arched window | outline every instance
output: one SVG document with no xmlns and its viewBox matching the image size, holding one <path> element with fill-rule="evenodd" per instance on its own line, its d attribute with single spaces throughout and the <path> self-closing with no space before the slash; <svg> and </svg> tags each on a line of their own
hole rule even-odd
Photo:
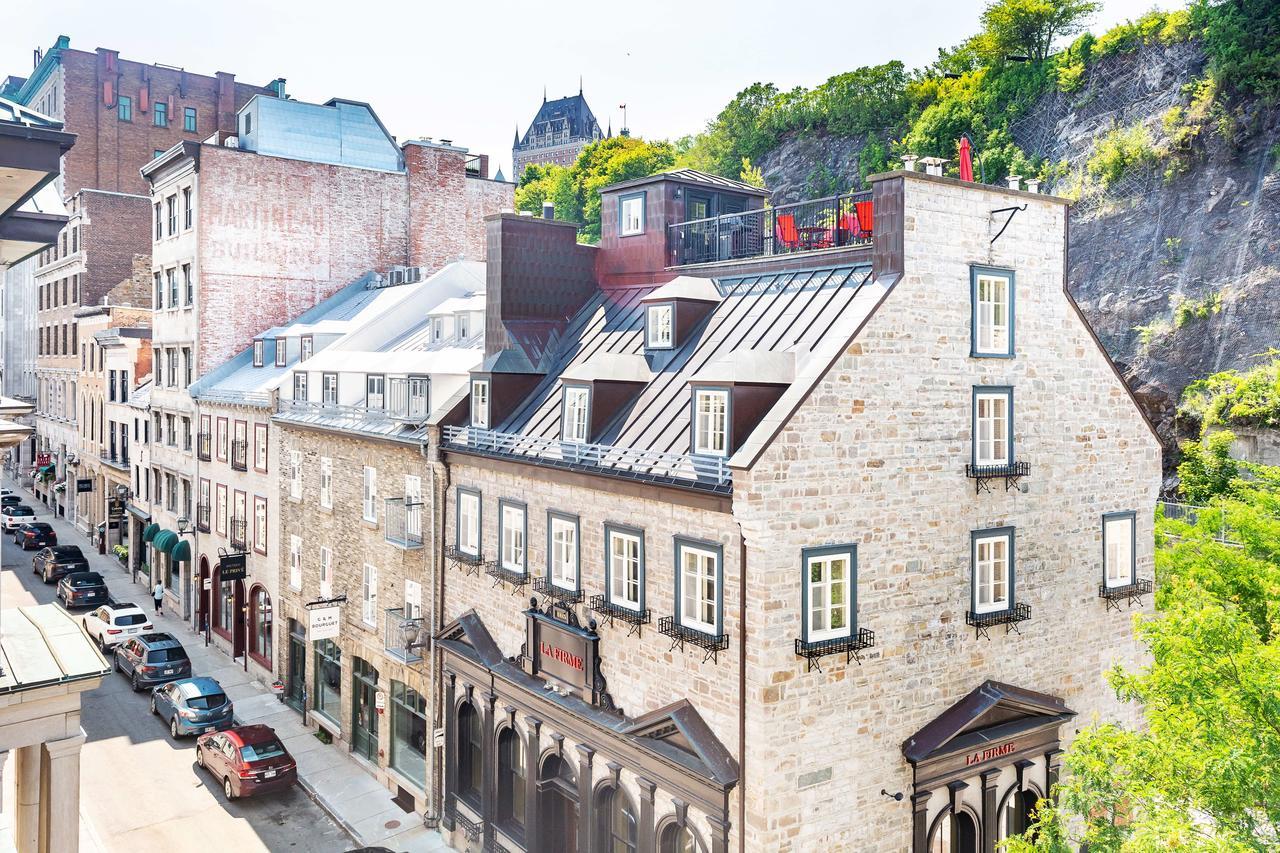
<svg viewBox="0 0 1280 853">
<path fill-rule="evenodd" d="M 515 729 L 507 727 L 498 736 L 498 820 L 501 825 L 523 828 L 525 824 L 526 792 L 526 754 L 523 740 Z"/>
<path fill-rule="evenodd" d="M 701 842 L 691 829 L 683 825 L 673 824 L 666 827 L 661 836 L 660 853 L 703 853 L 703 848 Z"/>
<path fill-rule="evenodd" d="M 251 649 L 256 656 L 267 662 L 266 666 L 270 667 L 273 616 L 271 600 L 267 592 L 263 587 L 259 586 L 254 589 L 251 595 L 252 644 Z"/>
<path fill-rule="evenodd" d="M 948 807 L 948 811 L 935 821 L 928 848 L 929 853 L 978 853 L 978 838 L 977 823 L 967 811 L 962 810 L 955 816 Z M 953 820 L 956 822 L 955 832 L 959 844 L 952 846 Z"/>
<path fill-rule="evenodd" d="M 481 796 L 482 782 L 483 752 L 481 738 L 481 728 L 479 714 L 470 702 L 465 702 L 459 709 L 457 721 L 458 756 L 457 760 L 459 795 L 479 804 Z"/>
<path fill-rule="evenodd" d="M 1006 795 L 997 813 L 997 839 L 1003 840 L 1023 834 L 1031 822 L 1033 811 L 1038 798 L 1036 793 L 1030 789 L 1019 791 L 1014 787 Z"/>
<path fill-rule="evenodd" d="M 603 790 L 599 797 L 596 813 L 599 821 L 598 836 L 601 841 L 600 849 L 606 853 L 637 853 L 638 833 L 636 811 L 626 793 L 613 786 Z"/>
</svg>

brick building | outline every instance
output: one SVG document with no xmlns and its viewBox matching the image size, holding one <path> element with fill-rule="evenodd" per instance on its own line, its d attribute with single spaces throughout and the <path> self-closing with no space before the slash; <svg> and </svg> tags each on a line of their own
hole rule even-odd
<svg viewBox="0 0 1280 853">
<path fill-rule="evenodd" d="M 367 104 L 336 99 L 320 105 L 262 97 L 251 99 L 237 115 L 234 134 L 219 134 L 204 143 L 182 142 L 145 166 L 143 173 L 151 185 L 154 382 L 151 394 L 153 524 L 172 531 L 192 516 L 199 469 L 192 438 L 198 407 L 187 392 L 193 382 L 243 352 L 267 329 L 283 326 L 344 287 L 374 271 L 413 281 L 460 257 L 482 257 L 484 250 L 484 215 L 513 205 L 512 185 L 487 179 L 464 148 L 425 142 L 396 143 Z M 171 560 L 167 586 L 177 609 L 194 618 L 191 563 Z"/>
<path fill-rule="evenodd" d="M 124 514 L 126 503 L 139 486 L 134 474 L 140 448 L 146 446 L 140 433 L 141 424 L 133 405 L 136 387 L 150 377 L 152 354 L 149 310 L 130 311 L 130 318 L 113 317 L 109 327 L 92 335 L 92 342 L 105 375 L 105 394 L 102 432 L 105 436 L 98 449 L 98 460 L 101 479 L 93 494 L 97 523 L 106 522 L 106 549 L 118 544 L 128 547 L 137 540 L 130 536 L 131 526 Z"/>
<path fill-rule="evenodd" d="M 442 432 L 428 452 L 447 537 L 440 564 L 444 827 L 453 844 L 513 850 L 744 850 L 985 851 L 1024 826 L 1029 807 L 1053 785 L 1073 717 L 1136 722 L 1102 677 L 1110 665 L 1142 662 L 1126 607 L 1149 610 L 1153 506 L 1160 483 L 1160 443 L 1065 288 L 1066 203 L 1053 197 L 902 171 L 872 177 L 873 192 L 821 204 L 758 210 L 747 192 L 686 171 L 604 190 L 601 247 L 578 247 L 570 227 L 514 215 L 491 218 L 485 365 L 472 374 L 470 396 L 435 420 Z M 702 246 L 687 227 L 689 189 L 716 195 L 735 239 Z M 1064 637 L 1089 638 L 1056 653 Z"/>
<path fill-rule="evenodd" d="M 580 88 L 579 94 L 548 101 L 545 95 L 542 104 L 523 136 L 516 130 L 512 153 L 513 161 L 513 179 L 518 182 L 528 165 L 552 164 L 571 167 L 585 146 L 611 135 L 601 129 Z"/>
</svg>

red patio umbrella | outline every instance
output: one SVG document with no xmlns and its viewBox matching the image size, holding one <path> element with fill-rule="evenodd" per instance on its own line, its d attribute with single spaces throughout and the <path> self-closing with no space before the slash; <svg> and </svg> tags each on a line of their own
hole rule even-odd
<svg viewBox="0 0 1280 853">
<path fill-rule="evenodd" d="M 973 182 L 973 168 L 970 138 L 966 135 L 961 137 L 959 144 L 959 176 L 961 180 Z"/>
</svg>

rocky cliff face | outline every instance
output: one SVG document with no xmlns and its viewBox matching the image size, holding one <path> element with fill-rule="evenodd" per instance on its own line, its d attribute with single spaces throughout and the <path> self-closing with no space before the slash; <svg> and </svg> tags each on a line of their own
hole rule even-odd
<svg viewBox="0 0 1280 853">
<path fill-rule="evenodd" d="M 1064 166 L 1051 192 L 1081 194 L 1071 216 L 1069 286 L 1105 344 L 1167 439 L 1175 438 L 1174 404 L 1187 383 L 1217 370 L 1252 367 L 1259 355 L 1280 346 L 1280 110 L 1249 102 L 1231 104 L 1235 117 L 1223 130 L 1208 122 L 1185 154 L 1181 171 L 1166 157 L 1127 169 L 1107 186 L 1079 179 L 1099 140 L 1115 129 L 1142 126 L 1156 150 L 1170 140 L 1164 117 L 1171 107 L 1187 105 L 1191 97 L 1184 87 L 1202 75 L 1206 58 L 1197 44 L 1155 45 L 1107 58 L 1091 67 L 1077 92 L 1046 94 L 1012 130 L 1024 151 Z M 786 139 L 760 163 L 777 203 L 803 198 L 815 172 L 823 168 L 844 178 L 842 188 L 849 187 L 863 140 L 811 134 Z"/>
</svg>

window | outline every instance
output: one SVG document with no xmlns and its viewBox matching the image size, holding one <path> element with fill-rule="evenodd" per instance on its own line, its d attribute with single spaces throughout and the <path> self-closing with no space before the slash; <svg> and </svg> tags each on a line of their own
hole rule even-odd
<svg viewBox="0 0 1280 853">
<path fill-rule="evenodd" d="M 301 450 L 295 449 L 289 449 L 289 494 L 291 499 L 300 500 L 302 496 L 302 475 L 301 470 L 302 458 L 302 454 Z"/>
<path fill-rule="evenodd" d="M 489 418 L 490 414 L 489 395 L 490 384 L 488 379 L 476 379 L 472 381 L 471 394 L 471 426 L 485 430 L 489 428 Z"/>
<path fill-rule="evenodd" d="M 371 409 L 380 410 L 384 408 L 385 396 L 385 377 L 381 375 L 369 374 L 367 378 L 366 409 Z"/>
<path fill-rule="evenodd" d="M 481 495 L 477 492 L 459 488 L 457 492 L 457 538 L 456 547 L 458 551 L 474 556 L 480 556 L 481 504 Z"/>
<path fill-rule="evenodd" d="M 503 826 L 523 829 L 525 822 L 526 786 L 526 754 L 523 739 L 515 729 L 509 726 L 501 731 L 498 738 L 498 823 Z"/>
<path fill-rule="evenodd" d="M 455 320 L 456 330 L 456 335 L 459 340 L 466 340 L 469 336 L 469 328 L 468 315 L 464 313 L 457 315 Z"/>
<path fill-rule="evenodd" d="M 293 399 L 300 401 L 307 401 L 308 397 L 307 380 L 307 374 L 303 372 L 295 372 L 293 386 Z"/>
<path fill-rule="evenodd" d="M 321 546 L 319 553 L 319 584 L 321 597 L 325 599 L 331 598 L 333 594 L 332 583 L 332 550 L 327 546 Z"/>
<path fill-rule="evenodd" d="M 322 403 L 325 405 L 338 405 L 338 375 L 335 373 L 324 373 L 322 376 Z"/>
<path fill-rule="evenodd" d="M 376 468 L 364 465 L 363 472 L 363 520 L 373 523 L 377 523 L 377 505 Z"/>
<path fill-rule="evenodd" d="M 154 239 L 158 241 L 163 238 L 162 221 L 161 202 L 155 202 L 153 206 L 154 210 Z"/>
<path fill-rule="evenodd" d="M 443 319 L 438 317 L 433 319 L 432 324 L 432 339 L 435 341 L 440 341 L 443 337 Z"/>
<path fill-rule="evenodd" d="M 596 810 L 601 848 L 609 853 L 636 853 L 638 846 L 638 826 L 637 813 L 626 793 L 616 787 L 608 787 L 601 791 Z"/>
<path fill-rule="evenodd" d="M 475 707 L 469 702 L 464 702 L 459 708 L 457 720 L 458 747 L 457 751 L 459 796 L 478 808 L 481 801 L 483 757 L 483 745 L 479 715 Z"/>
<path fill-rule="evenodd" d="M 622 196 L 619 201 L 619 232 L 621 236 L 629 236 L 643 234 L 645 223 L 645 194 L 643 192 Z"/>
<path fill-rule="evenodd" d="M 216 431 L 217 454 L 219 461 L 226 461 L 228 452 L 228 423 L 226 418 L 219 418 L 217 422 Z"/>
<path fill-rule="evenodd" d="M 1136 582 L 1136 512 L 1129 511 L 1106 514 L 1103 518 L 1104 583 L 1107 588 L 1128 586 Z"/>
<path fill-rule="evenodd" d="M 606 566 L 606 582 L 610 603 L 636 611 L 643 611 L 644 599 L 644 559 L 643 534 L 640 530 L 618 527 L 606 524 L 605 528 L 607 561 Z"/>
<path fill-rule="evenodd" d="M 182 190 L 183 198 L 184 222 L 184 230 L 190 229 L 193 224 L 193 196 L 191 187 L 187 187 Z"/>
<path fill-rule="evenodd" d="M 721 552 L 720 547 L 678 539 L 676 545 L 678 567 L 677 576 L 677 596 L 680 625 L 714 635 L 720 635 L 721 578 L 720 573 Z"/>
<path fill-rule="evenodd" d="M 802 553 L 804 577 L 804 640 L 811 643 L 846 637 L 851 634 L 856 616 L 855 545 L 805 549 Z"/>
<path fill-rule="evenodd" d="M 184 305 L 189 306 L 193 305 L 194 299 L 194 282 L 191 273 L 191 265 L 187 263 L 181 266 L 182 274 L 184 301 Z"/>
<path fill-rule="evenodd" d="M 274 362 L 275 366 L 280 367 L 286 366 L 287 362 L 287 338 L 281 337 L 274 338 Z"/>
<path fill-rule="evenodd" d="M 1009 387 L 998 387 L 984 386 L 974 389 L 973 465 L 978 466 L 1009 466 L 1013 458 L 1013 442 L 1011 413 L 1013 389 Z"/>
<path fill-rule="evenodd" d="M 722 456 L 728 456 L 728 437 L 729 393 L 727 389 L 695 389 L 694 394 L 694 453 Z"/>
<path fill-rule="evenodd" d="M 302 550 L 302 539 L 296 535 L 290 535 L 290 558 L 289 581 L 290 588 L 296 590 L 300 590 L 302 585 L 302 572 L 301 568 Z"/>
<path fill-rule="evenodd" d="M 253 340 L 252 359 L 253 367 L 262 367 L 264 364 L 264 342 L 260 339 Z"/>
<path fill-rule="evenodd" d="M 183 128 L 185 132 L 197 132 L 197 109 L 193 107 L 184 107 L 184 126 Z"/>
<path fill-rule="evenodd" d="M 192 449 L 192 441 L 191 418 L 184 416 L 181 421 L 183 440 L 183 449 L 189 453 Z"/>
<path fill-rule="evenodd" d="M 117 107 L 118 119 L 122 121 L 132 122 L 132 100 L 130 96 L 119 95 Z"/>
<path fill-rule="evenodd" d="M 228 509 L 227 486 L 219 484 L 216 488 L 215 511 L 215 531 L 220 535 L 226 536 L 227 532 L 227 515 Z"/>
<path fill-rule="evenodd" d="M 168 107 L 167 102 L 162 101 L 158 101 L 152 104 L 153 110 L 153 120 L 154 126 L 161 127 L 168 127 Z"/>
<path fill-rule="evenodd" d="M 254 424 L 255 451 L 254 470 L 260 472 L 266 472 L 268 463 L 268 426 L 265 424 Z"/>
<path fill-rule="evenodd" d="M 309 359 L 313 353 L 313 336 L 309 335 L 303 335 L 300 340 L 300 346 L 301 352 L 300 359 L 303 360 Z"/>
<path fill-rule="evenodd" d="M 183 367 L 185 387 L 189 387 L 193 381 L 194 362 L 192 356 L 192 351 L 190 347 L 183 347 L 182 351 Z"/>
<path fill-rule="evenodd" d="M 174 236 L 177 232 L 177 195 L 170 195 L 166 200 L 166 205 L 168 228 L 168 236 Z"/>
<path fill-rule="evenodd" d="M 341 703 L 341 650 L 331 639 L 315 641 L 314 683 L 312 693 L 313 711 L 329 720 L 336 725 L 342 714 Z"/>
<path fill-rule="evenodd" d="M 705 849 L 701 842 L 691 829 L 684 825 L 673 825 L 668 825 L 663 831 L 659 846 L 659 853 L 704 853 Z"/>
<path fill-rule="evenodd" d="M 267 512 L 267 501 L 265 497 L 254 496 L 254 520 L 255 524 L 254 537 L 254 551 L 263 555 L 267 554 L 268 523 Z"/>
<path fill-rule="evenodd" d="M 155 293 L 154 300 L 154 307 L 157 311 L 164 307 L 164 290 L 161 271 L 153 273 Z"/>
<path fill-rule="evenodd" d="M 425 377 L 409 377 L 408 382 L 408 417 L 415 421 L 425 419 L 429 413 L 429 379 Z"/>
<path fill-rule="evenodd" d="M 265 589 L 258 587 L 253 592 L 251 604 L 252 638 L 252 647 L 251 652 L 258 658 L 268 662 L 268 668 L 271 651 L 271 642 L 273 617 L 271 601 Z"/>
<path fill-rule="evenodd" d="M 991 529 L 972 533 L 972 611 L 978 614 L 1002 612 L 1013 608 L 1014 539 L 1013 528 Z"/>
<path fill-rule="evenodd" d="M 562 441 L 585 443 L 589 437 L 589 412 L 590 388 L 583 386 L 564 385 L 563 389 Z"/>
<path fill-rule="evenodd" d="M 252 114 L 246 113 L 244 117 L 244 134 L 248 136 L 251 132 L 252 126 Z"/>
<path fill-rule="evenodd" d="M 1014 353 L 1013 309 L 1014 305 L 1014 275 L 1012 271 L 978 267 L 971 267 L 971 294 L 972 308 L 971 331 L 971 357 L 1012 357 Z"/>
<path fill-rule="evenodd" d="M 165 272 L 169 293 L 169 308 L 172 309 L 179 307 L 179 286 L 176 268 L 171 268 Z"/>
<path fill-rule="evenodd" d="M 653 349 L 670 349 L 673 345 L 673 306 L 669 304 L 648 306 L 646 310 L 646 347 Z"/>
<path fill-rule="evenodd" d="M 525 574 L 527 570 L 527 554 L 526 550 L 527 532 L 527 513 L 525 505 L 500 500 L 499 504 L 500 546 L 501 567 L 508 571 Z"/>
<path fill-rule="evenodd" d="M 333 507 L 332 484 L 332 459 L 328 457 L 320 457 L 320 506 L 329 510 Z"/>
<path fill-rule="evenodd" d="M 548 532 L 549 578 L 552 585 L 565 590 L 575 591 L 579 589 L 579 553 L 578 534 L 579 524 L 577 516 L 563 515 L 553 511 L 548 513 Z"/>
<path fill-rule="evenodd" d="M 377 603 L 377 568 L 367 563 L 363 565 L 362 586 L 362 619 L 365 624 L 376 627 Z"/>
<path fill-rule="evenodd" d="M 420 476 L 405 474 L 404 513 L 405 532 L 407 536 L 420 540 L 422 533 L 422 485 Z"/>
<path fill-rule="evenodd" d="M 427 721 L 427 702 L 424 696 L 402 682 L 391 680 L 391 766 L 420 786 L 425 786 L 426 775 Z"/>
</svg>

